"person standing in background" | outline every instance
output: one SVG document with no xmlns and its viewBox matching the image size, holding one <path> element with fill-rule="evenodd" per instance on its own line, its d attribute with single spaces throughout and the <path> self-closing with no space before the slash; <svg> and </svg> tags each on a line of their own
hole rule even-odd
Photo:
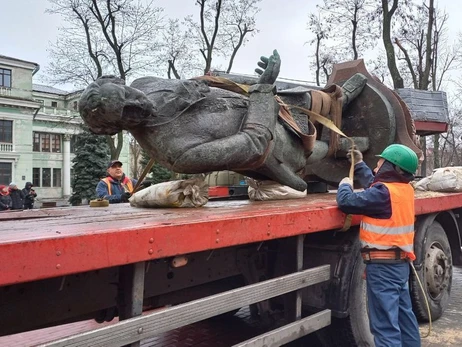
<svg viewBox="0 0 462 347">
<path fill-rule="evenodd" d="M 34 189 L 32 189 L 33 185 L 31 182 L 26 182 L 25 186 L 26 187 L 22 189 L 22 192 L 24 196 L 24 209 L 32 209 L 37 195 Z"/>
<path fill-rule="evenodd" d="M 9 193 L 12 201 L 12 205 L 11 209 L 14 210 L 22 210 L 24 207 L 24 195 L 22 191 L 18 189 L 17 185 L 13 182 L 11 182 L 9 186 Z"/>
<path fill-rule="evenodd" d="M 0 185 L 0 211 L 6 211 L 11 209 L 12 203 L 11 198 L 9 194 L 9 190 L 8 186 L 2 185 Z"/>
</svg>

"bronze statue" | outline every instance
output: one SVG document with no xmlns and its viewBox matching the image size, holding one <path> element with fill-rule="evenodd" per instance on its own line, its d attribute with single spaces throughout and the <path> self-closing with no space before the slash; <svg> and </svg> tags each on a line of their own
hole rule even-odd
<svg viewBox="0 0 462 347">
<path fill-rule="evenodd" d="M 316 148 L 316 126 L 305 116 L 305 123 L 296 117 L 301 132 L 294 131 L 287 121 L 278 117 L 280 106 L 275 98 L 276 90 L 274 84 L 278 76 L 281 62 L 279 54 L 275 50 L 269 58 L 262 57 L 258 65 L 264 70 L 256 70 L 260 76 L 257 83 L 251 86 L 247 97 L 232 91 L 209 86 L 207 80 L 172 80 L 153 77 L 138 78 L 128 87 L 122 79 L 112 76 L 104 76 L 89 85 L 82 94 L 79 104 L 80 114 L 93 133 L 114 135 L 122 130 L 129 131 L 150 156 L 166 167 L 178 173 L 201 173 L 224 170 L 232 170 L 257 179 L 270 179 L 301 191 L 305 190 L 307 185 L 302 176 L 307 160 Z M 336 95 L 341 106 L 345 106 L 360 93 L 366 83 L 366 77 L 357 73 L 343 84 L 341 95 Z M 312 108 L 311 91 L 304 90 L 302 107 Z M 300 104 L 300 92 L 294 92 L 295 98 L 287 100 L 288 93 L 281 95 L 283 102 Z M 329 115 L 331 99 L 323 97 L 320 102 L 324 113 Z"/>
</svg>

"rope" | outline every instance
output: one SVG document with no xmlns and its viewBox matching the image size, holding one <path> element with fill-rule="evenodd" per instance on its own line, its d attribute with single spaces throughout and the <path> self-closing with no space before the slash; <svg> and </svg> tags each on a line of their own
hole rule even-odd
<svg viewBox="0 0 462 347">
<path fill-rule="evenodd" d="M 428 299 L 422 284 L 415 268 L 412 261 L 410 264 L 413 270 L 415 276 L 417 280 L 423 296 L 425 300 L 426 305 L 428 314 L 429 324 L 428 331 L 426 335 L 424 336 L 422 336 L 422 338 L 426 338 L 430 336 L 432 329 L 432 324 L 431 313 L 429 304 Z"/>
</svg>

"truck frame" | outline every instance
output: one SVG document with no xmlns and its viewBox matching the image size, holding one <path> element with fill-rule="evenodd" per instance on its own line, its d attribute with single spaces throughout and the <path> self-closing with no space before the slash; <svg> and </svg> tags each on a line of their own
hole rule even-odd
<svg viewBox="0 0 462 347">
<path fill-rule="evenodd" d="M 103 322 L 119 316 L 120 322 L 95 330 L 49 343 L 45 346 L 138 346 L 141 340 L 181 326 L 214 316 L 232 314 L 241 307 L 250 306 L 252 314 L 268 326 L 268 332 L 243 342 L 239 346 L 277 346 L 299 339 L 315 330 L 323 344 L 339 346 L 372 345 L 372 337 L 369 332 L 365 296 L 364 265 L 359 254 L 358 226 L 361 216 L 354 216 L 350 230 L 341 232 L 346 217 L 337 207 L 334 193 L 308 195 L 303 199 L 281 201 L 253 202 L 245 200 L 211 201 L 204 207 L 195 209 L 142 209 L 119 204 L 96 208 L 82 207 L 42 209 L 0 214 L 0 336 L 87 319 Z M 462 193 L 416 192 L 415 268 L 426 286 L 433 320 L 442 315 L 450 297 L 453 264 L 462 264 L 461 231 Z M 413 274 L 410 279 L 411 293 L 414 309 L 419 319 L 429 319 L 423 298 Z M 143 310 L 160 308 L 143 315 Z"/>
</svg>

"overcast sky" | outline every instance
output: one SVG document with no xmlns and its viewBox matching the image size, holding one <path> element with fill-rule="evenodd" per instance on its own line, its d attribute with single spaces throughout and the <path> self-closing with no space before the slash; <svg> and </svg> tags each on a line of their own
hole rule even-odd
<svg viewBox="0 0 462 347">
<path fill-rule="evenodd" d="M 252 73 L 260 56 L 270 54 L 274 48 L 278 49 L 282 60 L 280 77 L 303 80 L 312 80 L 313 76 L 310 72 L 308 57 L 313 54 L 313 48 L 304 43 L 310 38 L 307 29 L 308 13 L 316 11 L 316 4 L 323 2 L 320 0 L 262 0 L 261 5 L 261 11 L 257 16 L 257 26 L 260 31 L 247 45 L 240 50 L 235 60 L 233 71 L 237 73 Z M 47 0 L 1 0 L 0 13 L 2 19 L 0 23 L 0 30 L 3 34 L 0 44 L 0 54 L 38 63 L 41 67 L 39 74 L 43 74 L 49 60 L 47 48 L 50 41 L 55 41 L 58 34 L 58 28 L 62 24 L 59 16 L 46 14 L 45 10 L 49 5 Z M 165 17 L 177 18 L 181 19 L 187 15 L 198 12 L 193 0 L 154 0 L 155 5 L 164 8 Z M 449 13 L 449 34 L 453 39 L 461 29 L 460 22 L 462 12 L 460 0 L 435 0 L 438 5 Z"/>
</svg>

